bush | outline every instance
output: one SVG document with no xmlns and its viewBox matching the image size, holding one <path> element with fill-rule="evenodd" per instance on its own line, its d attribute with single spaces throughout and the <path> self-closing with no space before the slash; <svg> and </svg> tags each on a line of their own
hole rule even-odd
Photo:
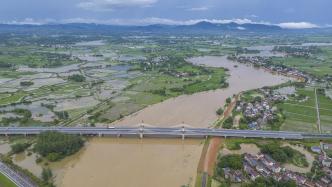
<svg viewBox="0 0 332 187">
<path fill-rule="evenodd" d="M 53 162 L 57 161 L 61 159 L 61 155 L 58 153 L 49 153 L 46 157 L 49 161 Z"/>
<path fill-rule="evenodd" d="M 75 75 L 70 75 L 68 78 L 69 80 L 77 82 L 83 82 L 87 79 L 82 75 L 78 74 L 73 74 Z"/>
<path fill-rule="evenodd" d="M 27 87 L 33 85 L 34 83 L 30 81 L 24 81 L 20 82 L 20 85 L 23 86 Z"/>
<path fill-rule="evenodd" d="M 41 177 L 44 182 L 48 182 L 53 180 L 53 174 L 51 170 L 52 169 L 47 168 L 43 168 L 41 175 Z"/>
</svg>

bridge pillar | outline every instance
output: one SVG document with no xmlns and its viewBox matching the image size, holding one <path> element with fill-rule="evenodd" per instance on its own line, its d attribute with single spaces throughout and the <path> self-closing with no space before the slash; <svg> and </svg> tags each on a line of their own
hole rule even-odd
<svg viewBox="0 0 332 187">
<path fill-rule="evenodd" d="M 140 135 L 140 139 L 143 139 L 144 125 L 142 124 L 139 130 L 140 134 L 139 137 Z"/>
<path fill-rule="evenodd" d="M 98 133 L 98 136 L 101 137 L 104 135 L 102 133 Z"/>
<path fill-rule="evenodd" d="M 185 138 L 185 127 L 183 125 L 181 130 L 182 134 L 182 140 L 186 139 Z"/>
<path fill-rule="evenodd" d="M 121 136 L 121 134 L 117 134 L 117 138 L 120 138 Z"/>
</svg>

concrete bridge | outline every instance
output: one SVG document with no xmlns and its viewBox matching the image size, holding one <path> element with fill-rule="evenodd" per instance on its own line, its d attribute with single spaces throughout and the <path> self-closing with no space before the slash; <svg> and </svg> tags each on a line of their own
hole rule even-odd
<svg viewBox="0 0 332 187">
<path fill-rule="evenodd" d="M 178 127 L 170 128 L 146 127 L 142 125 L 138 127 L 73 127 L 0 127 L 0 135 L 6 136 L 17 135 L 36 135 L 46 131 L 56 131 L 68 134 L 91 136 L 107 136 L 122 137 L 120 136 L 129 137 L 137 137 L 141 138 L 145 137 L 162 138 L 195 138 L 218 137 L 227 137 L 250 138 L 261 138 L 284 139 L 294 140 L 309 139 L 327 139 L 332 138 L 332 134 L 307 133 L 303 132 L 274 131 L 248 130 L 226 130 L 222 129 Z"/>
</svg>

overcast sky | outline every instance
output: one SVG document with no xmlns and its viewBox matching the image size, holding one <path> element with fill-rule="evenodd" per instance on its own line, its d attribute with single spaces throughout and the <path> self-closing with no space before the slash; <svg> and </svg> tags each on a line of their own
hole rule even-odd
<svg viewBox="0 0 332 187">
<path fill-rule="evenodd" d="M 240 23 L 247 22 L 261 22 L 273 24 L 280 24 L 285 27 L 304 27 L 325 26 L 332 25 L 332 0 L 0 0 L 0 22 L 5 23 L 44 23 L 55 22 L 59 23 L 80 22 L 92 22 L 112 24 L 133 24 L 137 25 L 161 23 L 172 24 L 189 24 L 199 20 L 210 20 L 216 22 L 223 22 L 232 20 Z"/>
</svg>

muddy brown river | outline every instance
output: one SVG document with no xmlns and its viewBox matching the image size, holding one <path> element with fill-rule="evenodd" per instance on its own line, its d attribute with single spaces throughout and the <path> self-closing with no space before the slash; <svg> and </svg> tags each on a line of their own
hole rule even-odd
<svg viewBox="0 0 332 187">
<path fill-rule="evenodd" d="M 68 187 L 79 186 L 131 187 L 135 186 L 140 187 L 176 187 L 189 184 L 193 186 L 195 180 L 197 167 L 203 147 L 202 140 L 159 139 L 128 139 L 96 138 L 90 140 L 85 148 L 77 154 L 73 156 L 67 161 L 57 164 L 56 171 L 56 185 Z M 114 124 L 119 126 L 136 125 L 143 121 L 146 123 L 164 127 L 174 126 L 183 122 L 195 127 L 209 127 L 217 118 L 215 112 L 219 107 L 223 106 L 226 98 L 243 91 L 268 86 L 276 85 L 288 81 L 288 78 L 272 74 L 263 70 L 232 62 L 225 57 L 200 57 L 187 60 L 194 64 L 216 67 L 224 67 L 229 69 L 229 88 L 182 96 L 148 107 L 130 116 L 128 116 Z"/>
<path fill-rule="evenodd" d="M 196 175 L 196 171 L 202 148 L 200 140 L 185 140 L 185 141 L 173 139 L 145 139 L 141 140 L 137 139 L 127 139 L 97 138 L 91 140 L 84 151 L 78 156 L 77 160 L 71 163 L 72 167 L 68 167 L 63 177 L 62 182 L 58 183 L 62 186 L 71 187 L 77 186 L 84 187 L 98 186 L 121 187 L 154 187 L 158 186 L 163 187 L 179 186 L 190 184 L 192 187 Z"/>
<path fill-rule="evenodd" d="M 269 86 L 276 85 L 286 82 L 291 79 L 286 77 L 275 75 L 261 69 L 258 69 L 228 60 L 226 57 L 199 57 L 197 58 L 188 59 L 189 62 L 198 65 L 203 65 L 213 67 L 224 67 L 228 69 L 230 75 L 228 79 L 229 87 L 225 89 L 204 92 L 191 95 L 185 95 L 164 101 L 146 108 L 130 116 L 125 117 L 123 120 L 115 122 L 115 125 L 127 126 L 136 125 L 143 121 L 144 123 L 156 126 L 167 127 L 184 123 L 194 127 L 209 127 L 217 118 L 215 111 L 220 107 L 224 106 L 226 98 L 243 91 Z"/>
</svg>

